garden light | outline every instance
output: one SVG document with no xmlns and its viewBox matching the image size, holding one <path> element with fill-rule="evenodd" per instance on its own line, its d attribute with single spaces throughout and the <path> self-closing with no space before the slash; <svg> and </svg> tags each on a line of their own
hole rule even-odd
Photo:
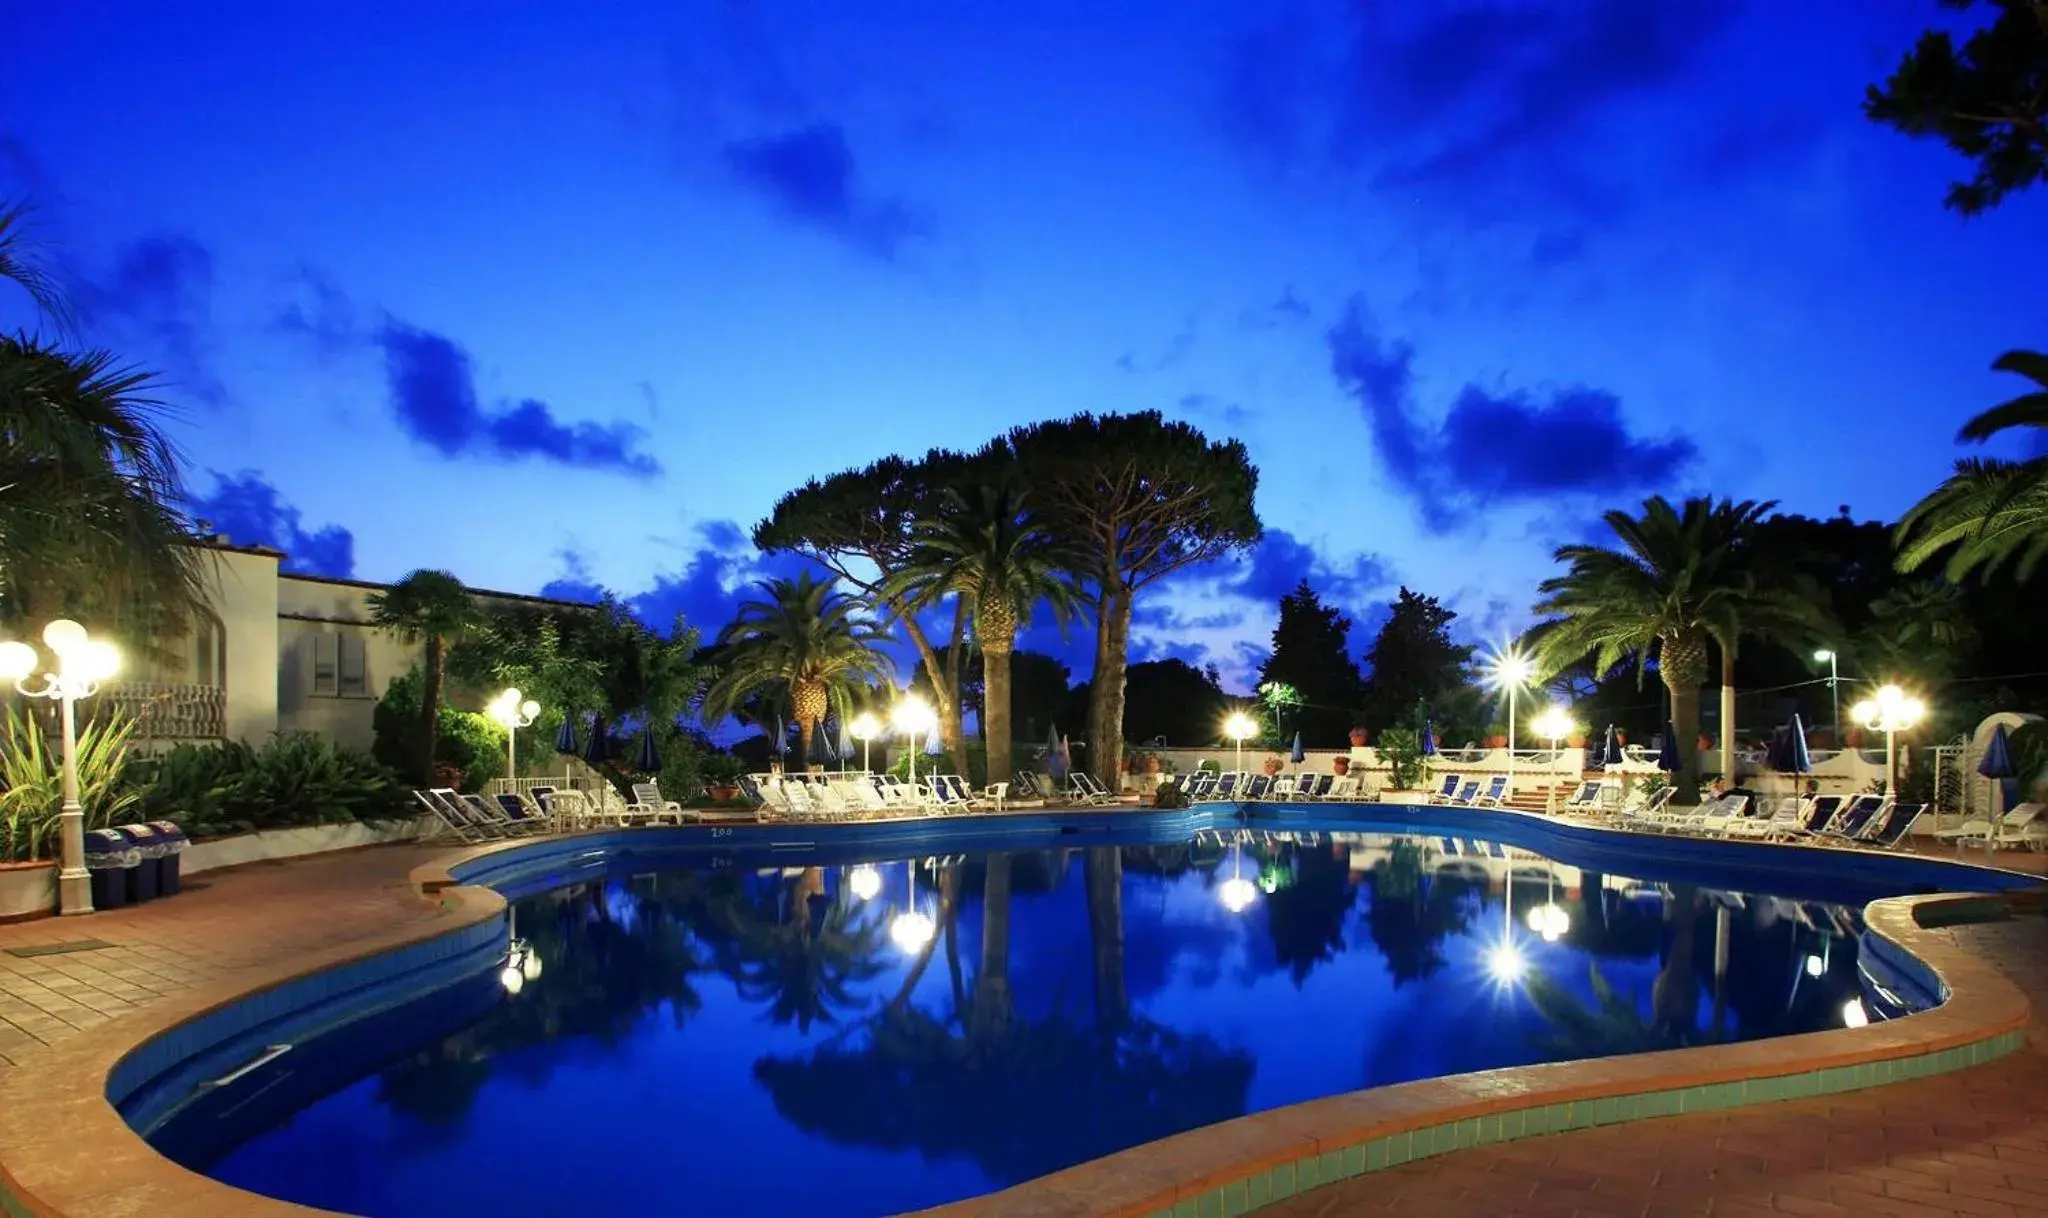
<svg viewBox="0 0 2048 1218">
<path fill-rule="evenodd" d="M 1237 712 L 1230 715 L 1224 723 L 1224 734 L 1236 743 L 1236 761 L 1235 768 L 1239 773 L 1243 772 L 1242 753 L 1244 740 L 1256 736 L 1259 730 L 1257 722 L 1250 716 L 1241 712 Z"/>
<path fill-rule="evenodd" d="M 848 886 L 853 896 L 862 901 L 872 900 L 881 891 L 882 879 L 878 870 L 870 865 L 861 865 L 852 869 L 848 876 Z"/>
<path fill-rule="evenodd" d="M 9 682 L 22 697 L 55 700 L 60 706 L 61 766 L 59 913 L 68 915 L 92 913 L 90 875 L 84 864 L 83 814 L 77 769 L 75 703 L 96 693 L 100 685 L 120 670 L 121 654 L 112 643 L 92 639 L 84 626 L 67 618 L 49 622 L 41 633 L 44 644 L 57 659 L 56 670 L 43 672 L 39 683 L 32 683 L 42 660 L 33 645 L 11 640 L 0 644 L 0 679 Z"/>
<path fill-rule="evenodd" d="M 1860 701 L 1851 709 L 1852 716 L 1867 729 L 1885 732 L 1886 739 L 1886 794 L 1896 794 L 1896 733 L 1912 729 L 1927 715 L 1927 707 L 1923 701 L 1908 694 L 1898 686 L 1888 684 L 1880 689 L 1874 697 Z"/>
<path fill-rule="evenodd" d="M 532 725 L 541 708 L 537 701 L 526 698 L 518 688 L 512 687 L 501 692 L 486 707 L 485 714 L 507 730 L 507 790 L 511 790 L 513 781 L 516 777 L 516 730 Z"/>
</svg>

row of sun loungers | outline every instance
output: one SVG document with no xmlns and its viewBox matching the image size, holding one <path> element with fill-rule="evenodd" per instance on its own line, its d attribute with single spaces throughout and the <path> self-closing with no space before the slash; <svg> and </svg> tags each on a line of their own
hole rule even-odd
<svg viewBox="0 0 2048 1218">
<path fill-rule="evenodd" d="M 749 775 L 739 780 L 742 789 L 764 814 L 778 819 L 847 820 L 894 816 L 959 815 L 1004 810 L 1010 783 L 995 783 L 977 792 L 959 775 L 930 775 L 912 783 L 889 775 L 848 772 L 804 775 Z"/>
<path fill-rule="evenodd" d="M 441 829 L 468 843 L 481 843 L 596 826 L 668 823 L 679 824 L 697 815 L 662 796 L 657 783 L 634 784 L 630 801 L 607 788 L 594 793 L 540 786 L 527 793 L 501 793 L 488 797 L 441 787 L 411 792 L 421 809 Z"/>
<path fill-rule="evenodd" d="M 1691 808 L 1648 811 L 1621 815 L 1621 827 L 1650 832 L 1677 833 L 1732 839 L 1826 845 L 1854 845 L 1893 849 L 1903 844 L 1917 818 L 1928 809 L 1925 803 L 1898 803 L 1889 795 L 1866 794 L 1848 797 L 1834 795 L 1782 800 L 1770 815 L 1749 815 L 1749 796 L 1731 795 Z"/>
</svg>

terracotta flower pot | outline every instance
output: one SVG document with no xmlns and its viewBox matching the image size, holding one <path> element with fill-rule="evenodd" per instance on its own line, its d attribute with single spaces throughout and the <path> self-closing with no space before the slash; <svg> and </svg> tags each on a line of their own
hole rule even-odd
<svg viewBox="0 0 2048 1218">
<path fill-rule="evenodd" d="M 1508 744 L 1508 737 L 1504 734 L 1495 734 L 1487 737 L 1486 742 L 1488 748 L 1505 748 Z"/>
<path fill-rule="evenodd" d="M 1160 773 L 1162 769 L 1162 761 L 1156 756 L 1148 756 L 1144 763 L 1144 772 L 1149 775 L 1155 775 Z"/>
<path fill-rule="evenodd" d="M 1268 775 L 1275 775 L 1279 773 L 1284 765 L 1279 757 L 1267 757 L 1262 763 L 1262 771 Z"/>
<path fill-rule="evenodd" d="M 1698 752 L 1703 753 L 1712 751 L 1714 747 L 1713 737 L 1705 733 L 1701 733 L 1697 738 L 1696 747 Z"/>
<path fill-rule="evenodd" d="M 1357 748 L 1365 747 L 1369 741 L 1369 736 L 1366 729 L 1361 726 L 1350 729 L 1349 734 L 1349 742 L 1352 747 Z"/>
<path fill-rule="evenodd" d="M 1349 774 L 1350 758 L 1343 756 L 1338 756 L 1333 759 L 1333 770 L 1335 775 L 1342 776 Z"/>
<path fill-rule="evenodd" d="M 1588 738 L 1584 732 L 1570 734 L 1566 738 L 1567 747 L 1578 749 L 1586 747 Z"/>
</svg>

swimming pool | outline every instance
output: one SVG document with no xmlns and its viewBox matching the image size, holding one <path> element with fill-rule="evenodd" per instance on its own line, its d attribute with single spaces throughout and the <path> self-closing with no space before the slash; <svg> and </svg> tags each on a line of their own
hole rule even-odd
<svg viewBox="0 0 2048 1218">
<path fill-rule="evenodd" d="M 1370 833 L 1293 823 L 1123 844 L 1100 835 L 1026 849 L 882 857 L 846 847 L 606 860 L 513 905 L 514 961 L 302 1047 L 149 1131 L 164 1154 L 239 1187 L 329 1209 L 380 1216 L 637 1212 L 888 1214 L 971 1196 L 1179 1131 L 1336 1092 L 1475 1069 L 1816 1030 L 1860 1017 L 1855 910 L 1900 885 L 1805 868 L 1733 891 L 1677 864 L 1624 878 L 1608 852 L 1548 848 L 1554 858 L 1472 837 Z"/>
</svg>

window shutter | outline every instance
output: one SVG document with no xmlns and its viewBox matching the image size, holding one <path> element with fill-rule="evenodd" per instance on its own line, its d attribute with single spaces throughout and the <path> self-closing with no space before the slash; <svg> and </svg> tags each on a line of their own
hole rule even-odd
<svg viewBox="0 0 2048 1218">
<path fill-rule="evenodd" d="M 313 636 L 313 661 L 312 694 L 332 697 L 338 692 L 339 636 L 329 632 L 322 632 Z"/>
<path fill-rule="evenodd" d="M 338 687 L 340 695 L 358 697 L 368 695 L 368 686 L 366 659 L 366 640 L 358 634 L 344 634 L 338 636 Z"/>
</svg>

